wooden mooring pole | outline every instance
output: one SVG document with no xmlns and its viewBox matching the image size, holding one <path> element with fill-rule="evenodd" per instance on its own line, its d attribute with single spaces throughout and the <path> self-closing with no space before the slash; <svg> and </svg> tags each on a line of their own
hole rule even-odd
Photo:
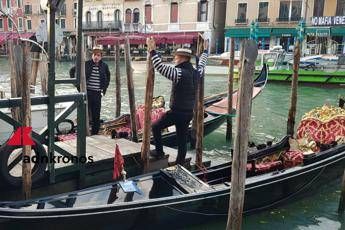
<svg viewBox="0 0 345 230">
<path fill-rule="evenodd" d="M 151 58 L 151 55 L 148 51 L 147 58 L 147 77 L 146 81 L 145 102 L 144 123 L 141 153 L 141 158 L 144 164 L 144 172 L 148 172 L 149 164 L 149 157 L 148 157 L 150 150 L 151 128 L 151 113 L 153 100 L 154 82 L 155 77 L 155 73 L 153 65 Z"/>
<path fill-rule="evenodd" d="M 295 119 L 296 115 L 297 95 L 298 79 L 298 75 L 300 60 L 301 53 L 300 46 L 300 42 L 298 38 L 297 40 L 294 49 L 294 54 L 293 73 L 293 77 L 291 85 L 291 98 L 287 124 L 287 135 L 293 136 L 294 134 Z"/>
<path fill-rule="evenodd" d="M 130 112 L 131 125 L 131 129 L 132 137 L 131 136 L 132 141 L 137 142 L 138 142 L 136 119 L 135 96 L 134 93 L 133 72 L 133 69 L 131 65 L 130 46 L 128 37 L 126 38 L 125 47 L 125 59 L 127 78 L 127 83 L 129 100 Z"/>
<path fill-rule="evenodd" d="M 12 40 L 10 40 L 9 43 L 9 55 L 11 71 L 11 97 L 13 98 L 18 97 L 20 96 L 21 88 L 18 88 L 18 84 L 22 82 L 20 80 L 21 76 L 21 71 L 22 71 L 21 67 L 22 63 L 20 60 L 22 60 L 22 50 L 20 46 L 16 45 L 14 45 Z M 20 121 L 20 117 L 19 108 L 11 108 L 11 112 L 12 118 L 16 120 L 16 121 Z"/>
<path fill-rule="evenodd" d="M 31 71 L 30 81 L 30 85 L 34 87 L 33 88 L 31 91 L 33 93 L 35 93 L 36 79 L 37 79 L 38 69 L 40 62 L 40 53 L 38 52 L 34 52 L 31 54 L 32 58 Z"/>
<path fill-rule="evenodd" d="M 117 117 L 119 117 L 121 113 L 121 85 L 120 66 L 120 50 L 119 45 L 120 44 L 116 43 L 115 48 L 115 93 L 116 103 L 115 108 L 116 106 L 115 115 Z"/>
<path fill-rule="evenodd" d="M 21 107 L 22 113 L 22 119 L 23 117 L 22 126 L 25 127 L 31 127 L 31 110 L 30 87 L 30 66 L 28 62 L 30 58 L 29 46 L 26 41 L 22 46 L 23 53 L 22 68 L 22 109 Z M 30 161 L 23 161 L 22 168 L 23 187 L 23 191 L 24 199 L 29 199 L 31 196 L 31 189 L 32 185 L 31 174 L 31 165 Z M 27 158 L 30 159 L 31 155 L 31 145 L 24 145 L 24 142 L 22 150 L 23 154 L 23 159 Z"/>
<path fill-rule="evenodd" d="M 203 165 L 202 160 L 203 148 L 203 144 L 204 122 L 204 76 L 200 76 L 198 79 L 197 91 L 196 96 L 197 94 L 196 100 L 197 108 L 195 112 L 194 110 L 194 117 L 196 117 L 196 141 L 195 145 L 196 155 L 196 166 L 202 167 Z M 203 37 L 199 34 L 198 39 L 197 55 L 200 56 L 204 49 L 203 45 L 204 41 Z M 204 75 L 204 73 L 201 74 Z"/>
<path fill-rule="evenodd" d="M 242 66 L 240 74 L 240 81 L 239 92 L 238 107 L 236 119 L 236 135 L 234 145 L 234 152 L 232 164 L 231 183 L 231 187 L 228 218 L 226 230 L 241 230 L 244 199 L 245 183 L 246 173 L 247 155 L 249 132 L 251 109 L 252 101 L 253 77 L 255 69 L 255 61 L 258 54 L 257 45 L 254 40 L 245 40 L 241 47 L 244 50 L 243 57 L 240 61 L 242 62 Z"/>
<path fill-rule="evenodd" d="M 229 67 L 228 86 L 228 109 L 227 114 L 228 112 L 227 120 L 226 139 L 227 141 L 231 141 L 232 139 L 232 126 L 233 128 L 232 122 L 232 118 L 231 116 L 232 112 L 233 96 L 232 98 L 233 93 L 233 89 L 234 71 L 234 51 L 235 51 L 234 47 L 235 43 L 234 42 L 234 38 L 230 38 L 230 48 Z"/>
<path fill-rule="evenodd" d="M 339 202 L 338 211 L 339 214 L 343 214 L 345 209 L 345 169 L 344 172 L 342 179 L 342 185 L 341 185 L 342 187 L 341 194 Z"/>
</svg>

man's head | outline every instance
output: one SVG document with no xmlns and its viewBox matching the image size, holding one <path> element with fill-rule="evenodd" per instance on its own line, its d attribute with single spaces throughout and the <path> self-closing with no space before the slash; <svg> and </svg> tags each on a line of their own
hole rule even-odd
<svg viewBox="0 0 345 230">
<path fill-rule="evenodd" d="M 190 49 L 186 48 L 181 48 L 177 49 L 174 55 L 174 61 L 176 65 L 180 64 L 184 62 L 189 62 L 192 56 L 192 51 Z"/>
<path fill-rule="evenodd" d="M 94 63 L 98 64 L 99 62 L 102 58 L 102 47 L 100 46 L 95 46 L 94 48 L 93 46 L 92 55 L 92 59 Z"/>
</svg>

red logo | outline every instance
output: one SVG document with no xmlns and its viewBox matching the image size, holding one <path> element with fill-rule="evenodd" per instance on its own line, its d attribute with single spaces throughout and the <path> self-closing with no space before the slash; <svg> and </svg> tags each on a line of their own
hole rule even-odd
<svg viewBox="0 0 345 230">
<path fill-rule="evenodd" d="M 10 138 L 7 143 L 7 145 L 14 146 L 22 146 L 31 145 L 35 145 L 35 142 L 32 140 L 31 135 L 32 127 L 19 127 Z"/>
</svg>

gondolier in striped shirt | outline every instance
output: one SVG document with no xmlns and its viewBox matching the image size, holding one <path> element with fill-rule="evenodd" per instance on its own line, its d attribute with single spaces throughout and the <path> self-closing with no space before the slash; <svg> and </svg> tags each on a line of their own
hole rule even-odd
<svg viewBox="0 0 345 230">
<path fill-rule="evenodd" d="M 166 128 L 172 125 L 175 125 L 177 138 L 178 152 L 176 164 L 184 165 L 187 148 L 187 139 L 188 127 L 193 117 L 193 111 L 196 98 L 197 83 L 198 77 L 203 76 L 204 68 L 206 64 L 207 60 L 208 41 L 205 41 L 204 46 L 205 50 L 200 57 L 197 69 L 194 68 L 190 61 L 193 52 L 188 48 L 180 48 L 176 50 L 174 57 L 175 66 L 163 64 L 159 55 L 155 50 L 155 42 L 153 38 L 147 38 L 147 44 L 148 52 L 151 52 L 152 59 L 154 68 L 161 74 L 168 79 L 172 81 L 172 87 L 170 99 L 170 110 L 165 113 L 161 118 L 152 125 L 152 130 L 155 143 L 155 150 L 151 152 L 151 155 L 157 158 L 160 158 L 164 156 L 161 133 L 162 129 Z"/>
<path fill-rule="evenodd" d="M 88 104 L 88 108 L 90 116 L 90 120 L 92 124 L 92 128 L 91 133 L 93 135 L 98 134 L 100 126 L 100 119 L 101 101 L 102 95 L 105 96 L 106 92 L 109 85 L 110 77 L 110 72 L 107 64 L 102 61 L 102 47 L 97 46 L 92 49 L 92 59 L 85 62 L 85 71 L 87 90 Z"/>
</svg>

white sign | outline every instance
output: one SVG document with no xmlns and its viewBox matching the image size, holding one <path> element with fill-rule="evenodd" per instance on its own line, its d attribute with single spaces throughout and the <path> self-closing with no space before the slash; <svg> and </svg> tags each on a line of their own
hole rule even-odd
<svg viewBox="0 0 345 230">
<path fill-rule="evenodd" d="M 312 17 L 312 25 L 317 26 L 324 26 L 341 25 L 345 25 L 345 16 L 326 16 L 322 17 Z"/>
</svg>

